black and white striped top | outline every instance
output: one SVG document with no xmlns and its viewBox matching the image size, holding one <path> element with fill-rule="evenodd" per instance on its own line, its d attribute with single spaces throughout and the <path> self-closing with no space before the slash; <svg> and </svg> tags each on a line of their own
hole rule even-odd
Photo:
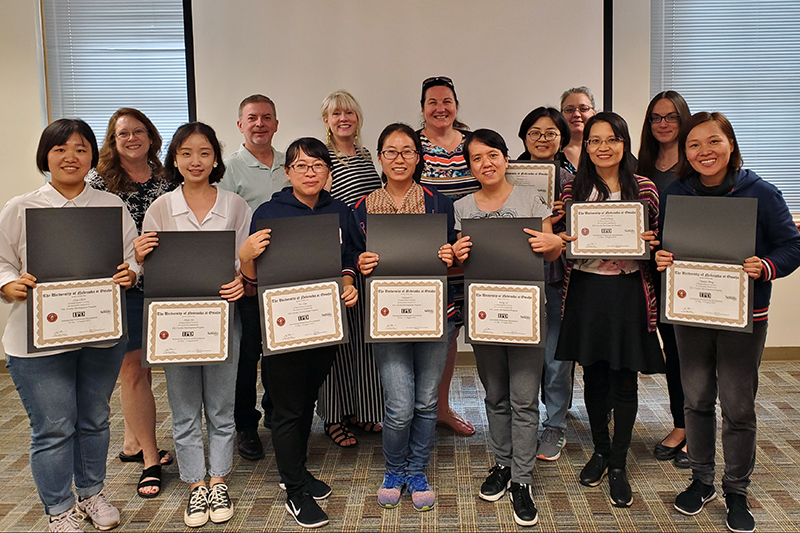
<svg viewBox="0 0 800 533">
<path fill-rule="evenodd" d="M 338 159 L 333 150 L 329 149 L 329 153 L 333 163 L 331 171 L 332 177 L 331 195 L 351 207 L 361 198 L 382 187 L 382 183 L 373 163 L 370 153 L 366 148 L 362 148 L 361 154 L 354 156 L 347 156 L 343 154 Z"/>
</svg>

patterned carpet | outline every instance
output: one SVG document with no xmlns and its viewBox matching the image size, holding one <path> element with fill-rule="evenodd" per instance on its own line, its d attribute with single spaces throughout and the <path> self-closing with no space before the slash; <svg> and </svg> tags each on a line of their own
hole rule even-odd
<svg viewBox="0 0 800 533">
<path fill-rule="evenodd" d="M 332 486 L 333 494 L 323 506 L 332 519 L 327 531 L 513 531 L 523 529 L 513 522 L 513 511 L 508 497 L 491 504 L 475 496 L 490 464 L 482 389 L 474 367 L 459 367 L 453 381 L 452 404 L 475 424 L 477 431 L 473 437 L 457 437 L 445 429 L 438 429 L 436 447 L 429 470 L 429 480 L 438 492 L 437 506 L 431 512 L 417 513 L 406 498 L 396 510 L 384 510 L 376 504 L 375 491 L 382 480 L 383 464 L 380 435 L 357 434 L 359 445 L 349 449 L 338 448 L 322 434 L 322 423 L 316 418 L 310 444 L 309 469 Z M 689 472 L 652 459 L 651 447 L 666 434 L 671 424 L 664 376 L 640 377 L 640 407 L 627 466 L 635 500 L 630 510 L 610 506 L 607 481 L 592 489 L 579 485 L 576 476 L 591 454 L 592 448 L 578 371 L 574 405 L 570 411 L 567 444 L 560 460 L 553 463 L 538 463 L 535 473 L 534 497 L 540 516 L 539 524 L 529 530 L 550 531 L 725 531 L 725 512 L 722 497 L 708 504 L 705 511 L 694 517 L 683 516 L 673 509 L 674 496 L 689 483 Z M 750 491 L 750 501 L 759 531 L 798 531 L 800 524 L 800 371 L 793 362 L 767 362 L 763 363 L 757 409 L 759 420 L 757 463 Z M 0 487 L 0 531 L 45 531 L 48 525 L 30 475 L 28 459 L 29 423 L 8 374 L 0 374 Z M 165 469 L 163 496 L 149 501 L 134 495 L 141 465 L 121 462 L 115 456 L 121 448 L 123 426 L 117 389 L 112 400 L 112 432 L 106 493 L 121 511 L 121 531 L 190 531 L 181 520 L 189 490 L 179 479 L 176 464 Z M 237 511 L 230 522 L 218 525 L 208 522 L 203 531 L 301 531 L 284 509 L 285 495 L 280 490 L 268 430 L 260 430 L 268 454 L 262 461 L 250 462 L 235 456 L 233 472 L 227 480 Z M 172 449 L 171 429 L 163 375 L 155 374 L 154 385 L 158 408 L 158 437 L 161 448 Z M 722 464 L 722 451 L 718 444 L 717 464 Z M 94 528 L 86 521 L 83 528 L 89 532 Z"/>
</svg>

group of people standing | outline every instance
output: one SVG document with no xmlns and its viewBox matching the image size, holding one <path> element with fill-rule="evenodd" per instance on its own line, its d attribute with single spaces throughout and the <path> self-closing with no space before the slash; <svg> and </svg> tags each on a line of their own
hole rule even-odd
<svg viewBox="0 0 800 533">
<path fill-rule="evenodd" d="M 282 153 L 271 145 L 279 124 L 274 101 L 256 93 L 239 105 L 237 124 L 245 142 L 225 159 L 213 128 L 197 121 L 177 128 L 161 164 L 161 137 L 152 122 L 137 109 L 121 108 L 111 117 L 102 149 L 86 122 L 62 118 L 45 127 L 37 152 L 37 167 L 52 178 L 38 190 L 12 199 L 0 213 L 0 291 L 12 309 L 3 339 L 9 370 L 32 425 L 31 468 L 52 531 L 80 531 L 80 519 L 89 518 L 97 529 L 108 530 L 119 524 L 119 512 L 102 493 L 109 442 L 109 399 L 119 375 L 126 432 L 119 460 L 144 463 L 137 494 L 150 499 L 161 492 L 162 467 L 173 463 L 172 453 L 157 448 L 150 368 L 142 368 L 144 258 L 159 245 L 159 231 L 235 231 L 237 254 L 231 258 L 231 280 L 219 288 L 220 297 L 234 303 L 232 365 L 164 366 L 179 474 L 190 490 L 183 521 L 190 527 L 230 520 L 235 510 L 225 479 L 232 469 L 234 450 L 250 461 L 263 457 L 256 383 L 261 363 L 263 423 L 271 434 L 287 510 L 302 527 L 320 527 L 330 520 L 319 504 L 333 489 L 306 469 L 308 442 L 315 408 L 327 435 L 340 447 L 357 445 L 356 431 L 382 433 L 385 473 L 376 495 L 383 508 L 397 507 L 406 493 L 417 511 L 431 510 L 437 500 L 426 475 L 437 423 L 465 436 L 475 432 L 471 423 L 453 410 L 448 401 L 464 298 L 463 269 L 475 244 L 462 231 L 462 220 L 499 217 L 541 218 L 541 230 L 525 229 L 531 249 L 544 258 L 547 335 L 541 347 L 474 345 L 476 364 L 483 385 L 493 463 L 477 496 L 495 502 L 509 492 L 515 523 L 530 527 L 538 522 L 532 487 L 535 460 L 556 461 L 566 442 L 566 414 L 572 400 L 574 362 L 581 364 L 594 453 L 577 477 L 582 485 L 597 487 L 608 474 L 610 501 L 621 508 L 634 503 L 625 465 L 638 408 L 638 373 L 666 373 L 674 429 L 654 447 L 655 457 L 692 470 L 692 484 L 674 500 L 677 511 L 695 515 L 714 497 L 715 411 L 717 392 L 722 406 L 725 471 L 722 481 L 731 531 L 753 531 L 754 521 L 745 496 L 755 461 L 755 399 L 772 279 L 790 274 L 800 263 L 800 235 L 778 190 L 741 166 L 741 157 L 731 125 L 721 113 L 691 113 L 684 99 L 673 90 L 657 94 L 647 108 L 637 160 L 625 120 L 613 112 L 598 112 L 591 92 L 584 86 L 563 92 L 560 109 L 539 106 L 524 117 L 518 133 L 524 149 L 518 159 L 557 162 L 556 201 L 551 210 L 534 190 L 508 183 L 509 148 L 497 131 L 471 130 L 458 119 L 459 102 L 452 79 L 440 75 L 422 81 L 422 129 L 395 122 L 382 130 L 376 146 L 379 174 L 362 139 L 363 112 L 352 94 L 337 90 L 323 101 L 321 111 L 327 139 L 299 138 Z M 109 277 L 125 288 L 129 337 L 113 346 L 28 352 L 24 303 L 37 278 L 27 268 L 24 211 L 33 207 L 122 206 L 125 260 Z M 753 334 L 665 324 L 658 319 L 659 275 L 674 259 L 658 242 L 669 195 L 758 197 L 756 255 L 743 262 L 744 271 L 756 281 Z M 271 243 L 268 219 L 336 213 L 341 233 L 342 297 L 348 313 L 348 343 L 263 357 L 255 262 Z M 448 268 L 447 334 L 438 342 L 364 343 L 363 280 L 378 266 L 381 257 L 366 248 L 367 214 L 446 214 L 448 235 L 436 254 Z M 655 260 L 566 260 L 565 202 L 643 200 L 650 228 L 640 236 L 655 252 Z M 539 435 L 539 396 L 546 406 Z M 206 417 L 208 448 L 203 445 L 202 414 Z"/>
</svg>

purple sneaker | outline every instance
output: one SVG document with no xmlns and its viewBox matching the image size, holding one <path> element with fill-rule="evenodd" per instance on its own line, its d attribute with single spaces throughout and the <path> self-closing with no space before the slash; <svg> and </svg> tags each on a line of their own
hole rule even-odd
<svg viewBox="0 0 800 533">
<path fill-rule="evenodd" d="M 425 474 L 415 474 L 407 479 L 406 491 L 411 495 L 414 508 L 418 511 L 429 511 L 435 506 L 435 492 L 429 486 Z"/>
</svg>

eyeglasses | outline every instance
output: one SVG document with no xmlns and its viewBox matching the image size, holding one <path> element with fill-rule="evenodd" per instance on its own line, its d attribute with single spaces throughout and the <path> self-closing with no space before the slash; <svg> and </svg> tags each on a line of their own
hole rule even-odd
<svg viewBox="0 0 800 533">
<path fill-rule="evenodd" d="M 680 121 L 680 115 L 677 113 L 670 113 L 664 116 L 654 113 L 649 115 L 648 119 L 651 124 L 659 124 L 662 120 L 666 120 L 667 123 L 676 123 Z"/>
<path fill-rule="evenodd" d="M 132 131 L 133 132 L 123 131 L 115 132 L 114 136 L 115 138 L 124 140 L 128 139 L 132 135 L 137 138 L 141 138 L 147 134 L 147 130 L 139 128 Z"/>
<path fill-rule="evenodd" d="M 562 108 L 562 113 L 569 115 L 573 114 L 576 110 L 582 113 L 586 113 L 594 109 L 594 107 L 586 105 L 582 105 L 578 106 L 569 106 Z"/>
<path fill-rule="evenodd" d="M 304 163 L 298 163 L 288 166 L 300 174 L 305 174 L 309 168 L 313 169 L 314 173 L 321 174 L 325 172 L 328 168 L 327 164 L 321 163 L 315 163 L 311 165 Z"/>
<path fill-rule="evenodd" d="M 388 160 L 395 160 L 400 154 L 403 159 L 409 161 L 415 158 L 418 152 L 414 150 L 407 150 L 399 151 L 391 149 L 390 150 L 386 150 L 379 152 L 383 157 Z"/>
<path fill-rule="evenodd" d="M 541 132 L 537 130 L 532 130 L 527 133 L 527 137 L 533 142 L 535 142 L 542 138 L 549 142 L 553 141 L 560 136 L 560 133 L 552 131 Z"/>
<path fill-rule="evenodd" d="M 612 137 L 607 139 L 591 138 L 586 141 L 587 148 L 592 149 L 596 149 L 600 147 L 604 143 L 611 147 L 616 147 L 620 144 L 624 142 L 622 138 L 616 137 Z"/>
<path fill-rule="evenodd" d="M 422 82 L 422 86 L 423 90 L 424 90 L 433 85 L 438 83 L 443 84 L 450 88 L 450 89 L 454 90 L 454 86 L 453 82 L 449 77 L 443 76 L 435 76 L 427 78 Z"/>
</svg>

